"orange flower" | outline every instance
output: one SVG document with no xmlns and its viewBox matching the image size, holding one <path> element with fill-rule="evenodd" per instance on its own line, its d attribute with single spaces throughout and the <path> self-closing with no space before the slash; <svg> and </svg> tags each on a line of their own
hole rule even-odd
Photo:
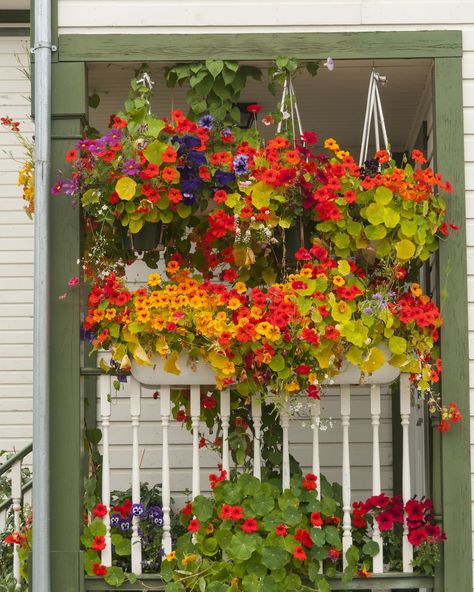
<svg viewBox="0 0 474 592">
<path fill-rule="evenodd" d="M 289 150 L 285 155 L 284 157 L 286 161 L 290 164 L 296 164 L 300 162 L 300 157 L 297 151 L 295 150 Z"/>
<path fill-rule="evenodd" d="M 176 161 L 177 155 L 176 151 L 170 146 L 168 146 L 164 152 L 162 154 L 162 161 L 165 162 L 172 163 Z"/>
<path fill-rule="evenodd" d="M 164 167 L 162 171 L 161 170 L 161 175 L 164 180 L 170 183 L 174 182 L 179 178 L 179 174 L 177 170 L 171 167 Z"/>
<path fill-rule="evenodd" d="M 390 159 L 390 155 L 388 151 L 386 150 L 380 150 L 375 153 L 375 158 L 377 158 L 378 159 L 380 164 L 384 164 L 388 162 Z"/>
<path fill-rule="evenodd" d="M 419 150 L 415 149 L 413 149 L 411 155 L 412 160 L 419 164 L 425 164 L 427 161 L 423 154 L 423 152 Z"/>
<path fill-rule="evenodd" d="M 180 190 L 173 188 L 169 190 L 168 195 L 169 200 L 173 203 L 178 203 L 183 200 L 183 196 Z"/>
</svg>

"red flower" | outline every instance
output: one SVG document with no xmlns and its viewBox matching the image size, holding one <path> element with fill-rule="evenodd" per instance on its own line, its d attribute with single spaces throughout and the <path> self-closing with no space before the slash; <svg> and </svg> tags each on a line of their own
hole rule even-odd
<svg viewBox="0 0 474 592">
<path fill-rule="evenodd" d="M 98 576 L 105 576 L 107 573 L 107 567 L 96 562 L 96 563 L 93 564 L 93 573 Z"/>
<path fill-rule="evenodd" d="M 258 529 L 258 525 L 255 519 L 251 518 L 247 518 L 244 522 L 240 527 L 244 532 L 250 533 L 254 532 Z"/>
<path fill-rule="evenodd" d="M 69 162 L 73 162 L 77 158 L 78 152 L 77 150 L 70 150 L 66 153 L 65 159 Z"/>
<path fill-rule="evenodd" d="M 261 105 L 257 104 L 251 104 L 247 106 L 247 111 L 250 113 L 255 113 L 255 114 L 261 111 L 262 108 Z"/>
<path fill-rule="evenodd" d="M 113 116 L 111 119 L 111 123 L 112 123 L 111 127 L 118 129 L 123 128 L 127 126 L 127 121 L 124 120 L 117 116 Z"/>
<path fill-rule="evenodd" d="M 340 552 L 334 547 L 330 549 L 328 553 L 329 558 L 334 562 L 339 558 Z"/>
<path fill-rule="evenodd" d="M 375 518 L 378 524 L 380 531 L 387 531 L 392 529 L 393 527 L 393 518 L 390 513 L 386 512 L 383 512 L 378 515 Z"/>
<path fill-rule="evenodd" d="M 305 364 L 301 364 L 295 368 L 296 373 L 300 374 L 301 375 L 306 375 L 310 373 L 311 369 L 311 368 L 309 365 Z"/>
<path fill-rule="evenodd" d="M 188 503 L 186 506 L 185 505 L 181 511 L 181 513 L 183 516 L 187 516 L 192 514 L 192 503 Z"/>
<path fill-rule="evenodd" d="M 235 506 L 231 507 L 231 519 L 235 521 L 241 520 L 243 517 L 243 508 L 240 506 Z"/>
<path fill-rule="evenodd" d="M 95 536 L 91 548 L 96 551 L 101 551 L 105 549 L 106 545 L 104 536 Z"/>
<path fill-rule="evenodd" d="M 189 523 L 187 529 L 190 532 L 197 532 L 200 528 L 200 523 L 198 519 L 194 518 Z"/>
<path fill-rule="evenodd" d="M 214 397 L 210 395 L 207 395 L 203 397 L 202 402 L 202 406 L 206 409 L 212 409 L 216 407 L 216 401 Z"/>
<path fill-rule="evenodd" d="M 437 429 L 440 432 L 446 432 L 450 430 L 451 426 L 450 422 L 447 420 L 444 419 L 438 424 Z"/>
<path fill-rule="evenodd" d="M 92 512 L 94 516 L 99 517 L 104 517 L 107 513 L 107 508 L 104 504 L 99 503 L 93 508 Z"/>
<path fill-rule="evenodd" d="M 296 546 L 294 549 L 293 553 L 293 557 L 301 561 L 307 560 L 307 556 L 305 551 L 302 546 Z"/>
<path fill-rule="evenodd" d="M 233 507 L 227 504 L 224 504 L 221 509 L 221 511 L 219 516 L 222 520 L 231 519 L 232 519 Z"/>
<path fill-rule="evenodd" d="M 305 477 L 302 484 L 304 489 L 311 490 L 316 490 L 316 483 L 317 479 L 316 475 L 315 475 L 311 473 L 307 473 Z"/>
<path fill-rule="evenodd" d="M 309 397 L 312 398 L 319 400 L 321 399 L 320 394 L 319 396 L 320 390 L 317 386 L 313 385 L 309 385 L 306 390 Z"/>
<path fill-rule="evenodd" d="M 321 516 L 319 512 L 312 512 L 310 517 L 310 521 L 313 526 L 322 526 L 323 524 L 323 522 Z"/>
<path fill-rule="evenodd" d="M 302 247 L 301 248 L 297 250 L 295 254 L 295 258 L 298 260 L 305 261 L 310 261 L 312 258 L 311 253 L 306 249 Z"/>
<path fill-rule="evenodd" d="M 186 413 L 184 409 L 179 409 L 176 416 L 176 421 L 181 422 L 182 422 L 186 420 Z"/>
<path fill-rule="evenodd" d="M 214 192 L 213 198 L 217 203 L 221 203 L 225 202 L 227 198 L 227 194 L 225 190 L 221 189 L 219 189 Z"/>
<path fill-rule="evenodd" d="M 423 154 L 420 150 L 414 149 L 413 148 L 411 155 L 412 160 L 420 164 L 425 164 L 427 161 Z"/>
<path fill-rule="evenodd" d="M 286 536 L 287 534 L 287 529 L 285 525 L 284 524 L 280 524 L 276 526 L 275 530 L 275 534 L 278 536 Z"/>
<path fill-rule="evenodd" d="M 417 546 L 419 545 L 426 540 L 427 536 L 428 536 L 426 530 L 422 528 L 418 529 L 416 529 L 411 531 L 408 535 L 408 540 L 413 546 Z"/>
</svg>

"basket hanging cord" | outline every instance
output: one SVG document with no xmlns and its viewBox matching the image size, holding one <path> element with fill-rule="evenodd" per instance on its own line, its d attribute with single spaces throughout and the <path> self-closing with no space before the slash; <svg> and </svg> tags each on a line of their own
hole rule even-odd
<svg viewBox="0 0 474 592">
<path fill-rule="evenodd" d="M 277 134 L 281 133 L 283 121 L 289 117 L 291 118 L 291 122 L 293 139 L 293 144 L 296 145 L 296 126 L 297 126 L 300 138 L 303 134 L 302 124 L 295 91 L 291 78 L 287 77 L 285 80 L 283 88 L 280 106 L 280 111 L 282 118 L 277 127 Z M 288 97 L 290 111 L 289 115 L 285 108 L 285 104 Z"/>
<path fill-rule="evenodd" d="M 389 144 L 382 107 L 378 83 L 386 83 L 386 77 L 381 75 L 373 70 L 370 77 L 363 131 L 362 137 L 360 157 L 359 162 L 359 167 L 367 160 L 367 157 L 372 120 L 374 121 L 374 129 L 376 150 L 380 151 L 380 130 L 381 130 L 385 148 L 389 153 Z"/>
</svg>

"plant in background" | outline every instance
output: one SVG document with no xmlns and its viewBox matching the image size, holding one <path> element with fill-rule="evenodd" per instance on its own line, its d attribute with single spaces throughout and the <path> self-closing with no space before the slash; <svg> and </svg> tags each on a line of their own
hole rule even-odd
<svg viewBox="0 0 474 592">
<path fill-rule="evenodd" d="M 22 166 L 18 174 L 18 184 L 22 189 L 22 199 L 26 201 L 24 209 L 29 218 L 32 218 L 34 211 L 34 142 L 20 131 L 20 122 L 15 121 L 10 117 L 0 117 L 0 124 L 13 133 L 19 143 L 24 151 L 24 157 L 22 160 Z M 16 160 L 10 152 L 8 154 L 12 160 Z"/>
<path fill-rule="evenodd" d="M 190 88 L 186 95 L 186 101 L 190 109 L 189 117 L 196 121 L 202 116 L 207 114 L 226 125 L 239 125 L 241 120 L 241 112 L 238 105 L 241 91 L 245 88 L 248 76 L 260 81 L 262 74 L 261 70 L 255 66 L 240 64 L 234 61 L 214 59 L 203 61 L 177 64 L 166 69 L 165 74 L 167 86 L 173 88 L 177 83 L 180 87 L 187 82 Z"/>
<path fill-rule="evenodd" d="M 182 519 L 189 533 L 178 539 L 176 550 L 166 557 L 162 565 L 161 576 L 167 583 L 165 590 L 169 592 L 192 590 L 203 580 L 206 584 L 206 590 L 217 592 L 242 589 L 270 589 L 283 592 L 290 589 L 307 590 L 311 582 L 323 591 L 329 590 L 327 578 L 336 574 L 336 563 L 340 563 L 341 549 L 341 504 L 334 497 L 334 492 L 328 483 L 319 502 L 316 492 L 316 475 L 294 475 L 290 489 L 282 493 L 279 485 L 264 483 L 248 474 L 243 474 L 234 481 L 220 480 L 214 484 L 211 500 L 200 495 L 182 510 Z M 347 553 L 349 564 L 343 580 L 348 582 L 354 574 L 354 548 Z"/>
<path fill-rule="evenodd" d="M 390 497 L 383 493 L 369 498 L 364 502 L 354 502 L 352 515 L 353 535 L 353 541 L 361 553 L 361 557 L 372 543 L 366 542 L 376 522 L 383 540 L 384 556 L 388 564 L 390 571 L 400 571 L 402 567 L 402 540 L 404 515 L 406 515 L 408 528 L 408 539 L 414 548 L 414 558 L 412 564 L 416 573 L 421 573 L 425 575 L 433 575 L 436 564 L 440 561 L 439 544 L 447 538 L 439 526 L 434 522 L 433 503 L 429 498 L 410 499 L 405 505 L 399 496 Z M 370 559 L 365 558 L 360 566 L 362 570 L 370 571 Z"/>
</svg>

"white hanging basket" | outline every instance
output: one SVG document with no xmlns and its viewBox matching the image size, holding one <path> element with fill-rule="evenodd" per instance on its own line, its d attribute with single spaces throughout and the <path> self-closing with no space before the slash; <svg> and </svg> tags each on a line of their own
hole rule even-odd
<svg viewBox="0 0 474 592">
<path fill-rule="evenodd" d="M 196 385 L 216 385 L 216 380 L 215 373 L 211 365 L 201 359 L 195 360 L 190 360 L 186 352 L 181 352 L 177 360 L 177 365 L 180 370 L 179 375 L 168 372 L 164 369 L 165 360 L 158 354 L 154 354 L 151 358 L 151 366 L 143 365 L 133 361 L 131 363 L 131 373 L 134 378 L 144 386 L 154 388 L 163 385 L 186 387 Z"/>
<path fill-rule="evenodd" d="M 400 369 L 386 362 L 385 362 L 382 367 L 371 374 L 364 374 L 364 379 L 363 384 L 389 384 L 396 380 L 400 374 Z M 360 383 L 361 371 L 359 367 L 347 361 L 344 361 L 341 367 L 340 373 L 333 378 L 335 385 L 357 385 Z M 386 360 L 391 357 L 391 353 L 387 345 L 383 343 L 377 347 L 383 352 Z"/>
</svg>

